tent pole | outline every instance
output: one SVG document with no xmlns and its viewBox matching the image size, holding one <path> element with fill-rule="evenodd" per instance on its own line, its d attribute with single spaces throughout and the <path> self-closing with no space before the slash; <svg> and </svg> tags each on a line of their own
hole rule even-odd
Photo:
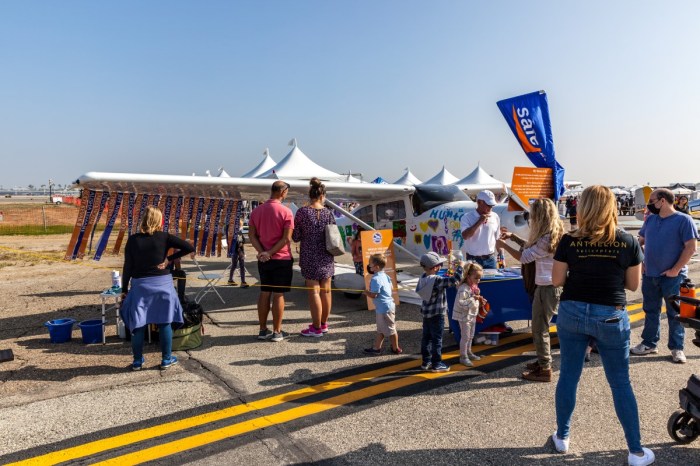
<svg viewBox="0 0 700 466">
<path fill-rule="evenodd" d="M 355 222 L 367 230 L 377 230 L 370 226 L 333 202 L 326 198 L 325 200 L 325 204 L 331 207 L 335 210 L 339 212 Z M 412 257 L 417 261 L 420 261 L 420 258 L 404 247 L 394 241 L 394 246 L 407 254 Z"/>
</svg>

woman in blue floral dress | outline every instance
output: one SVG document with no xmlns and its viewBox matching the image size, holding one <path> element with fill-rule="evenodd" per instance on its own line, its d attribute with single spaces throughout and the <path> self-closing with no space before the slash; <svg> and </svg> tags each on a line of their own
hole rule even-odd
<svg viewBox="0 0 700 466">
<path fill-rule="evenodd" d="M 324 206 L 325 196 L 325 185 L 317 178 L 311 178 L 310 183 L 309 195 L 310 201 L 308 205 L 297 210 L 294 222 L 293 241 L 300 242 L 300 252 L 299 263 L 308 291 L 309 302 L 312 322 L 307 328 L 301 331 L 301 336 L 314 337 L 322 337 L 328 330 L 327 322 L 331 308 L 331 279 L 334 274 L 334 257 L 326 250 L 325 239 L 325 231 L 326 225 L 336 223 L 333 213 Z"/>
</svg>

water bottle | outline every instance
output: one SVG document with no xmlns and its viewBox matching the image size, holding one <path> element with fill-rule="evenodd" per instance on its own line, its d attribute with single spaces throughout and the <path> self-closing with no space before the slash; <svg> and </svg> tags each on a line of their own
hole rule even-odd
<svg viewBox="0 0 700 466">
<path fill-rule="evenodd" d="M 503 249 L 499 249 L 497 259 L 497 268 L 500 269 L 504 269 L 505 267 L 505 258 Z"/>
<path fill-rule="evenodd" d="M 122 339 L 126 339 L 126 329 L 124 321 L 119 318 L 117 320 L 117 333 L 119 338 Z"/>
<path fill-rule="evenodd" d="M 120 288 L 121 286 L 121 279 L 119 271 L 113 269 L 112 274 L 112 287 L 115 288 Z"/>
</svg>

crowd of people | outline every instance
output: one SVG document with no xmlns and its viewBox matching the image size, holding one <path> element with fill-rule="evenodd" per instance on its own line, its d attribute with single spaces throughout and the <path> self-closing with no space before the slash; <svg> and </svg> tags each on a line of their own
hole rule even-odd
<svg viewBox="0 0 700 466">
<path fill-rule="evenodd" d="M 617 227 L 619 204 L 609 187 L 591 185 L 568 207 L 575 227 L 566 233 L 556 205 L 549 199 L 536 199 L 530 207 L 529 238 L 521 238 L 500 225 L 499 217 L 491 212 L 497 203 L 493 193 L 486 190 L 477 194 L 477 208 L 461 217 L 461 231 L 466 261 L 458 260 L 451 275 L 439 273 L 446 259 L 431 251 L 421 256 L 420 264 L 424 271 L 415 290 L 422 300 L 421 369 L 434 372 L 447 372 L 451 368 L 442 361 L 442 341 L 448 307 L 447 288 L 457 287 L 453 316 L 460 326 L 460 362 L 468 367 L 481 358 L 471 351 L 476 324 L 487 303 L 478 286 L 484 270 L 497 268 L 497 251 L 506 250 L 532 274 L 532 287 L 528 290 L 532 306 L 532 333 L 538 360 L 527 365 L 521 377 L 534 382 L 552 382 L 553 374 L 549 327 L 555 315 L 561 353 L 560 373 L 555 392 L 556 430 L 551 437 L 557 451 L 564 453 L 569 449 L 571 420 L 576 403 L 576 390 L 590 346 L 596 346 L 612 392 L 615 409 L 629 448 L 628 464 L 635 466 L 652 464 L 655 455 L 642 445 L 637 404 L 629 376 L 629 354 L 642 356 L 659 352 L 661 303 L 679 292 L 681 281 L 687 274 L 687 264 L 696 249 L 698 232 L 690 216 L 683 212 L 684 203 L 677 210 L 673 193 L 666 188 L 655 189 L 649 197 L 648 216 L 637 238 Z M 282 341 L 290 335 L 282 328 L 286 293 L 291 289 L 293 258 L 290 247 L 292 241 L 300 243 L 299 263 L 308 297 L 311 323 L 299 332 L 304 337 L 322 338 L 329 330 L 328 322 L 332 305 L 330 283 L 335 271 L 333 256 L 325 249 L 326 227 L 335 224 L 335 217 L 325 206 L 325 186 L 318 178 L 310 179 L 309 202 L 294 214 L 283 204 L 290 186 L 280 179 L 272 184 L 270 198 L 250 212 L 249 240 L 255 251 L 261 287 L 257 305 L 259 321 L 258 340 Z M 133 371 L 144 365 L 143 344 L 145 325 L 157 324 L 160 334 L 163 370 L 178 362 L 171 352 L 172 322 L 182 322 L 182 308 L 169 271 L 180 257 L 195 252 L 191 243 L 161 231 L 162 213 L 150 206 L 142 219 L 139 231 L 126 241 L 121 316 L 132 335 Z M 397 332 L 391 278 L 383 271 L 387 263 L 381 253 L 371 256 L 367 270 L 372 276 L 365 294 L 374 301 L 377 332 L 372 346 L 365 353 L 380 354 L 387 339 L 394 354 L 402 354 Z M 632 348 L 625 290 L 635 291 L 641 282 L 645 319 L 641 342 Z M 666 302 L 669 331 L 668 345 L 673 363 L 684 363 L 684 328 L 675 319 L 676 311 Z M 240 267 L 242 284 L 246 284 L 242 235 L 233 242 L 235 250 L 229 282 L 233 282 L 235 265 Z M 359 231 L 351 243 L 356 272 L 363 273 Z M 267 321 L 272 313 L 271 329 Z"/>
</svg>

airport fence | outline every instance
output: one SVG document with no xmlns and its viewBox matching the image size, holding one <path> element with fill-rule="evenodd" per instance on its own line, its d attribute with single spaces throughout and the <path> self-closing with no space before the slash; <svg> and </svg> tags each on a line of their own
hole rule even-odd
<svg viewBox="0 0 700 466">
<path fill-rule="evenodd" d="M 78 215 L 79 206 L 71 204 L 39 204 L 35 203 L 27 204 L 0 204 L 0 235 L 37 235 L 71 233 Z M 105 220 L 101 219 L 98 228 L 103 229 Z"/>
</svg>

